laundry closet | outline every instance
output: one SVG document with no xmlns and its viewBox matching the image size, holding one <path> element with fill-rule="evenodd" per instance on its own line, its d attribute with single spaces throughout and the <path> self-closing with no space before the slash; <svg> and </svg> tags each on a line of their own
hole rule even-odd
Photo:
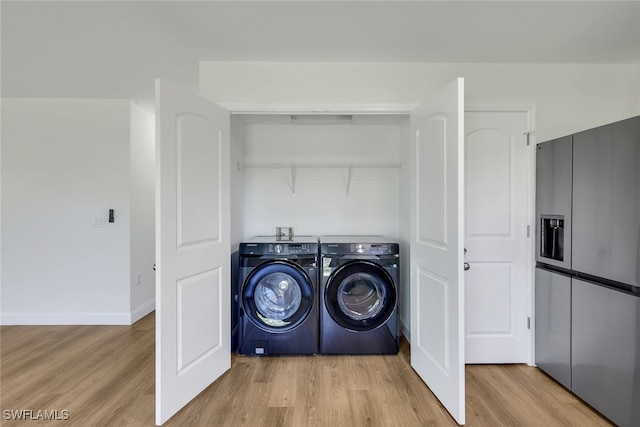
<svg viewBox="0 0 640 427">
<path fill-rule="evenodd" d="M 403 234 L 408 231 L 408 203 L 408 172 L 403 147 L 408 144 L 408 135 L 409 117 L 405 114 L 359 114 L 299 113 L 245 114 L 239 113 L 231 115 L 231 219 L 233 260 L 237 262 L 237 248 L 240 243 L 256 236 L 275 236 L 277 228 L 292 228 L 294 236 L 347 235 L 380 235 L 401 243 Z M 408 300 L 400 299 L 399 304 L 400 313 L 408 313 Z M 408 285 L 400 275 L 400 292 L 408 294 Z M 409 321 L 401 316 L 400 321 L 406 329 Z M 401 272 L 409 265 L 400 265 Z"/>
<path fill-rule="evenodd" d="M 158 182 L 157 213 L 159 276 L 157 295 L 158 328 L 157 406 L 162 419 L 219 376 L 230 367 L 230 284 L 239 282 L 230 276 L 229 255 L 242 249 L 240 243 L 257 235 L 275 235 L 277 227 L 293 228 L 293 235 L 381 235 L 397 243 L 369 245 L 380 253 L 394 249 L 399 256 L 398 289 L 400 303 L 398 321 L 401 332 L 412 332 L 412 365 L 429 385 L 437 384 L 436 393 L 457 402 L 463 399 L 464 361 L 458 338 L 464 333 L 460 320 L 462 248 L 462 209 L 458 209 L 462 186 L 462 106 L 464 98 L 464 81 L 458 78 L 431 96 L 417 96 L 427 103 L 374 105 L 362 97 L 338 93 L 346 84 L 342 82 L 326 92 L 340 104 L 329 105 L 316 97 L 311 105 L 299 103 L 297 88 L 287 88 L 288 105 L 276 94 L 260 94 L 266 88 L 272 92 L 284 83 L 263 86 L 242 76 L 211 75 L 201 68 L 200 98 L 156 81 L 156 123 Z M 453 368 L 441 374 L 431 368 L 445 364 Z M 366 91 L 373 82 L 364 80 L 355 91 Z M 409 296 L 409 282 L 419 290 Z M 260 342 L 250 343 L 259 355 Z M 289 284 L 278 282 L 279 289 L 289 289 Z M 285 249 L 275 241 L 272 250 Z M 324 85 L 335 83 L 323 77 Z M 349 98 L 362 103 L 349 103 Z"/>
</svg>

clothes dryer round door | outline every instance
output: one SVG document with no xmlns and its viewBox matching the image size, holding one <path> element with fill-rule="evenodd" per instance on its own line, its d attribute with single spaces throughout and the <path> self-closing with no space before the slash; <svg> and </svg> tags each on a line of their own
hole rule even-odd
<svg viewBox="0 0 640 427">
<path fill-rule="evenodd" d="M 327 280 L 324 296 L 326 309 L 333 320 L 345 328 L 356 331 L 366 331 L 375 329 L 386 323 L 395 310 L 397 301 L 397 289 L 389 273 L 380 265 L 370 261 L 361 260 L 347 262 L 335 270 Z"/>
<path fill-rule="evenodd" d="M 245 280 L 242 291 L 242 304 L 245 314 L 257 327 L 270 332 L 286 332 L 294 329 L 306 320 L 312 310 L 315 293 L 312 281 L 303 269 L 295 263 L 283 260 L 267 261 L 253 270 Z"/>
</svg>

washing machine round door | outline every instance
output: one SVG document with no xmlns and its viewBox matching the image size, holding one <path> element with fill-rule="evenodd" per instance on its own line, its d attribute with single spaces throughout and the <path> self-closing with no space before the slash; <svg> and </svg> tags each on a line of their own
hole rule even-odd
<svg viewBox="0 0 640 427">
<path fill-rule="evenodd" d="M 312 281 L 303 269 L 292 262 L 281 260 L 267 262 L 255 268 L 244 282 L 242 293 L 242 303 L 245 314 L 257 327 L 270 332 L 284 332 L 292 330 L 303 322 L 311 312 L 315 295 Z"/>
<path fill-rule="evenodd" d="M 370 261 L 356 260 L 342 265 L 331 274 L 326 284 L 324 297 L 327 310 L 335 322 L 348 329 L 358 331 L 373 330 L 385 324 L 396 308 L 397 296 L 397 290 L 389 273 L 380 265 Z"/>
</svg>

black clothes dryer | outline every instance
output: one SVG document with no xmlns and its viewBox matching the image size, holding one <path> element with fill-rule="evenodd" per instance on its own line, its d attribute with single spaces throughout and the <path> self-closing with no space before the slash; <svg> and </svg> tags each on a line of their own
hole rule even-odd
<svg viewBox="0 0 640 427">
<path fill-rule="evenodd" d="M 320 335 L 320 354 L 396 354 L 399 349 L 400 332 L 397 312 L 398 308 L 398 300 L 399 244 L 379 236 L 321 236 L 320 241 L 321 282 Z"/>
<path fill-rule="evenodd" d="M 240 264 L 240 289 L 238 298 L 240 315 L 239 326 L 238 353 L 248 355 L 298 355 L 318 353 L 319 344 L 318 283 L 318 241 L 316 237 L 298 237 L 291 241 L 277 241 L 274 236 L 255 238 L 240 244 L 239 250 Z"/>
</svg>

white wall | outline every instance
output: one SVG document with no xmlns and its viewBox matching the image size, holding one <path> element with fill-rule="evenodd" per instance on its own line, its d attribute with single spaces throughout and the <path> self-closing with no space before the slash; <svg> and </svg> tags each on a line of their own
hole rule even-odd
<svg viewBox="0 0 640 427">
<path fill-rule="evenodd" d="M 273 169 L 249 168 L 244 170 L 244 238 L 259 235 L 274 235 L 276 226 L 293 226 L 297 235 L 346 234 L 380 234 L 397 239 L 399 232 L 398 212 L 399 200 L 399 127 L 397 123 L 378 124 L 367 118 L 366 123 L 355 121 L 351 124 L 250 124 L 245 127 L 244 160 L 247 164 L 317 165 L 383 164 L 397 167 L 364 169 L 352 168 L 350 181 L 348 168 L 296 168 L 294 181 L 290 168 Z"/>
<path fill-rule="evenodd" d="M 2 247 L 2 323 L 127 323 L 130 308 L 129 255 L 129 102 L 118 100 L 40 100 L 4 99 L 2 107 Z M 106 219 L 109 208 L 115 209 L 116 223 L 95 227 L 96 218 Z"/>
<path fill-rule="evenodd" d="M 457 77 L 465 77 L 465 103 L 470 104 L 535 104 L 537 111 L 537 140 L 542 141 L 640 114 L 638 64 L 438 64 L 416 63 L 280 63 L 258 62 L 202 62 L 200 66 L 200 87 L 203 94 L 213 100 L 231 108 L 249 104 L 296 104 L 315 109 L 339 109 L 340 105 L 366 104 L 369 108 L 393 105 L 413 105 Z"/>
<path fill-rule="evenodd" d="M 2 324 L 127 324 L 153 310 L 154 278 L 151 268 L 153 261 L 153 192 L 154 182 L 152 117 L 127 100 L 2 99 L 2 303 Z M 115 223 L 107 223 L 108 209 L 115 209 Z M 141 285 L 136 287 L 136 272 L 141 272 Z"/>
<path fill-rule="evenodd" d="M 131 314 L 133 323 L 155 309 L 155 272 L 152 268 L 155 262 L 155 119 L 153 114 L 146 111 L 134 103 L 131 103 L 130 130 L 130 198 L 131 219 L 130 230 L 130 252 Z"/>
</svg>

